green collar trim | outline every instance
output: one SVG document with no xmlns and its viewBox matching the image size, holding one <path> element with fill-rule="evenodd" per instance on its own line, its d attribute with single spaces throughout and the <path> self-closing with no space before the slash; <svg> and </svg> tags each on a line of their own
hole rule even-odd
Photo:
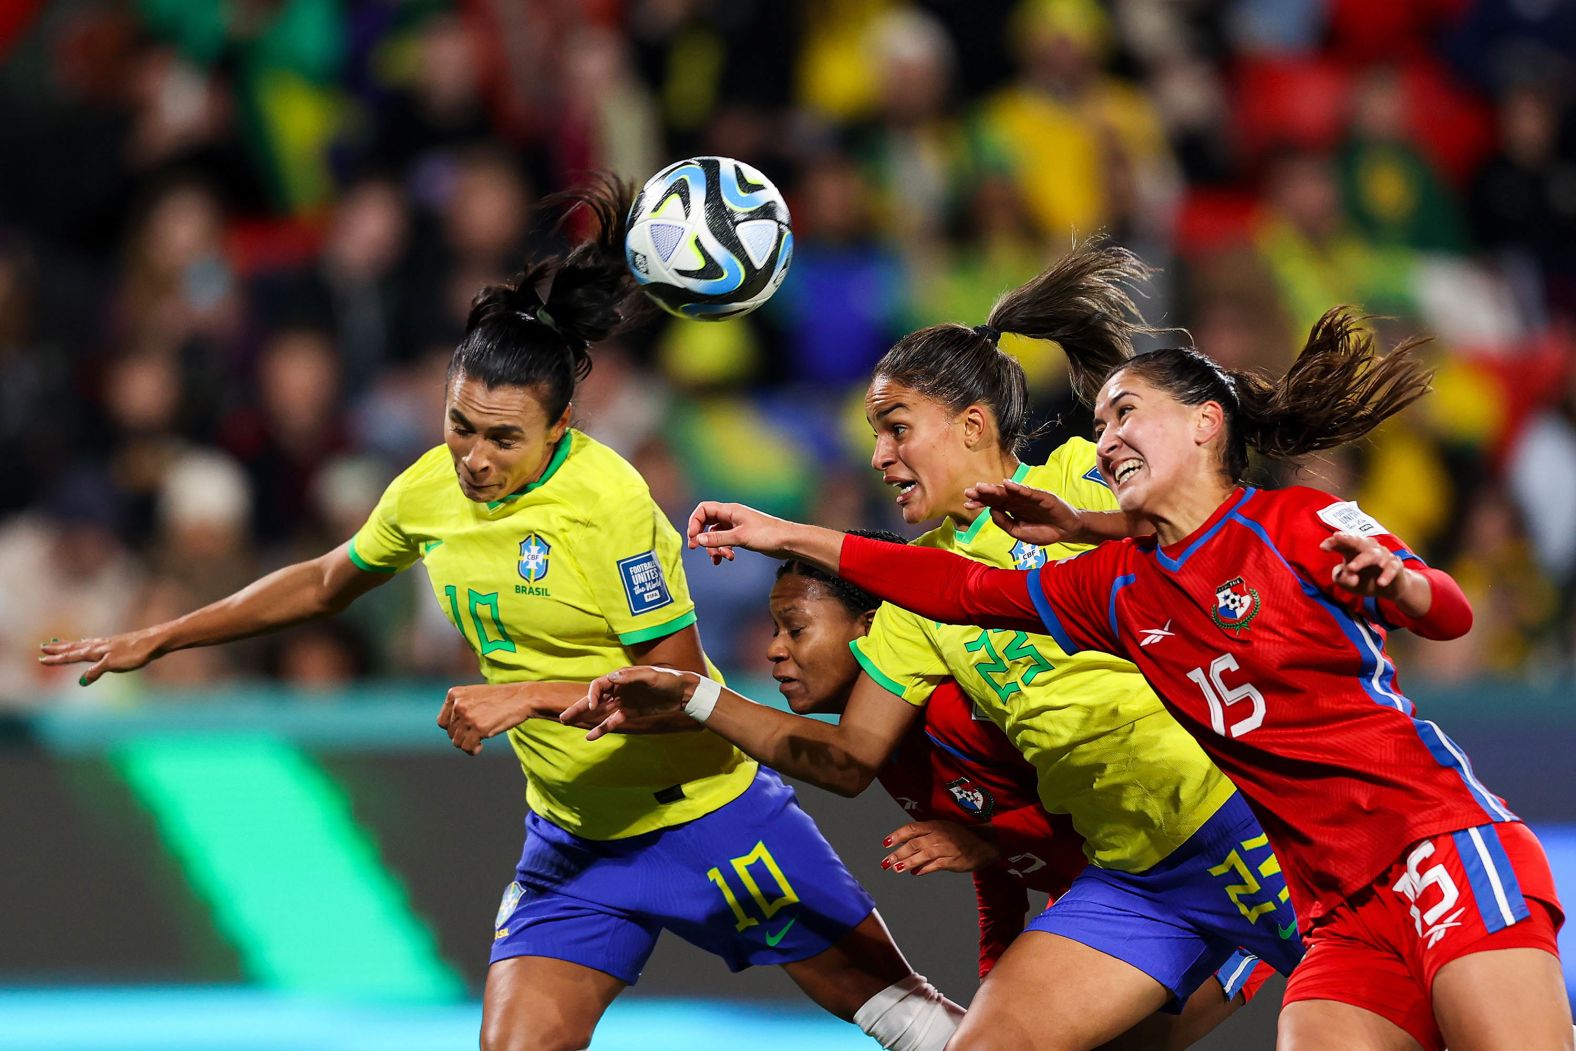
<svg viewBox="0 0 1576 1051">
<path fill-rule="evenodd" d="M 965 545 L 971 544 L 986 522 L 990 520 L 989 510 L 982 510 L 966 530 L 957 530 L 956 535 L 958 542 Z M 1021 462 L 1011 478 L 1013 482 L 1022 482 L 1032 468 L 1025 462 Z"/>
<path fill-rule="evenodd" d="M 489 511 L 495 510 L 499 507 L 522 496 L 530 493 L 544 485 L 551 479 L 567 459 L 571 451 L 574 433 L 573 429 L 567 429 L 558 443 L 552 456 L 540 477 L 517 490 L 497 500 L 488 502 L 487 507 Z"/>
</svg>

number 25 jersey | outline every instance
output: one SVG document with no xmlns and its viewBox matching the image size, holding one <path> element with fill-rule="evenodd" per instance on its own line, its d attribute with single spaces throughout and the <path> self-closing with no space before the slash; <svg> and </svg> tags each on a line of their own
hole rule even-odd
<svg viewBox="0 0 1576 1051">
<path fill-rule="evenodd" d="M 1104 653 L 1067 650 L 1046 634 L 935 623 L 888 603 L 881 606 L 867 636 L 854 642 L 854 653 L 870 677 L 911 704 L 924 705 L 938 684 L 952 678 L 1036 769 L 1041 802 L 1049 812 L 1069 815 L 1094 865 L 1130 872 L 1145 871 L 1187 841 L 1235 791 L 1198 745 L 1165 711 L 1160 701 L 1130 662 Z M 1024 569 L 1085 549 L 1059 544 L 1043 549 L 1015 541 L 982 512 L 965 532 L 947 522 L 914 541 L 915 545 L 951 551 L 987 565 Z M 1114 510 L 1115 498 L 1097 477 L 1094 444 L 1075 437 L 1053 451 L 1043 466 L 1022 465 L 1014 480 L 1062 494 L 1074 506 Z"/>
</svg>

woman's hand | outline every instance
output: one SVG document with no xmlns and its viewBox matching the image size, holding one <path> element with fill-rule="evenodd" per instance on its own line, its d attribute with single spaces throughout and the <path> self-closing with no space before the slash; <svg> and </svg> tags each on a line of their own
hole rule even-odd
<svg viewBox="0 0 1576 1051">
<path fill-rule="evenodd" d="M 91 666 L 79 677 L 79 685 L 88 686 L 107 672 L 125 672 L 143 667 L 164 653 L 152 628 L 112 636 L 83 639 L 69 642 L 54 640 L 41 644 L 39 663 L 52 666 L 91 662 Z"/>
<path fill-rule="evenodd" d="M 1332 569 L 1332 582 L 1336 587 L 1360 597 L 1378 597 L 1401 603 L 1404 598 L 1410 597 L 1428 599 L 1428 594 L 1408 596 L 1407 592 L 1414 589 L 1413 579 L 1418 575 L 1407 572 L 1401 559 L 1396 553 L 1370 537 L 1339 531 L 1321 542 L 1320 547 L 1341 557 L 1342 561 Z M 1427 612 L 1428 604 L 1425 600 L 1420 610 L 1406 610 L 1416 615 Z M 1429 589 L 1426 580 L 1421 580 L 1423 590 Z"/>
<path fill-rule="evenodd" d="M 625 668 L 600 677 L 589 684 L 586 696 L 565 710 L 559 717 L 564 724 L 579 725 L 594 722 L 586 735 L 587 740 L 595 740 L 608 733 L 621 730 L 628 732 L 657 717 L 671 717 L 682 712 L 700 677 L 694 673 L 665 668 L 642 666 Z"/>
<path fill-rule="evenodd" d="M 917 875 L 938 871 L 972 872 L 991 864 L 1002 857 L 996 846 L 977 833 L 956 823 L 947 821 L 924 821 L 905 824 L 883 839 L 883 845 L 894 849 L 882 862 L 882 868 Z"/>
<path fill-rule="evenodd" d="M 450 688 L 437 719 L 437 725 L 446 730 L 453 745 L 471 755 L 480 754 L 484 740 L 519 725 L 531 717 L 534 711 L 534 700 L 531 695 L 532 683 L 457 686 Z"/>
<path fill-rule="evenodd" d="M 1091 543 L 1086 531 L 1083 512 L 1074 508 L 1055 494 L 1009 480 L 998 483 L 981 483 L 965 489 L 965 508 L 970 510 L 989 508 L 991 517 L 1001 529 L 1015 538 L 1036 546 L 1043 546 L 1060 543 Z"/>
<path fill-rule="evenodd" d="M 733 560 L 735 555 L 733 548 L 740 547 L 778 558 L 788 557 L 787 543 L 797 525 L 768 515 L 742 504 L 705 501 L 696 507 L 688 521 L 688 547 L 708 549 L 715 565 L 724 559 Z"/>
</svg>

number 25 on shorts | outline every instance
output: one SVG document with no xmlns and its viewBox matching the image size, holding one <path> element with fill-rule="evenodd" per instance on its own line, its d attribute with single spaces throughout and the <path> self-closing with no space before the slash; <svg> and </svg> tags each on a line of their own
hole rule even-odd
<svg viewBox="0 0 1576 1051">
<path fill-rule="evenodd" d="M 711 868 L 706 875 L 719 889 L 735 919 L 736 930 L 741 932 L 771 918 L 782 909 L 799 902 L 799 898 L 764 842 L 759 840 L 754 849 L 744 856 L 732 858 L 729 862 L 734 874 L 760 912 L 760 918 L 753 917 L 746 911 L 720 866 Z M 754 864 L 762 867 L 777 887 L 780 895 L 768 901 L 751 869 Z"/>
</svg>

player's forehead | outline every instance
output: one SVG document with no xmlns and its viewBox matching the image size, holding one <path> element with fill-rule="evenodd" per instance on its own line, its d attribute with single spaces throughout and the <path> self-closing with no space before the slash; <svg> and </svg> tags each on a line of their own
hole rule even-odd
<svg viewBox="0 0 1576 1051">
<path fill-rule="evenodd" d="M 872 379 L 865 396 L 865 409 L 867 421 L 874 426 L 896 416 L 907 416 L 927 411 L 944 410 L 943 406 L 933 398 L 898 380 L 888 376 L 878 375 Z"/>
<path fill-rule="evenodd" d="M 516 385 L 489 386 L 477 379 L 459 372 L 448 386 L 445 410 L 451 417 L 458 415 L 477 428 L 512 426 L 528 432 L 545 428 L 548 420 L 539 388 Z"/>
<path fill-rule="evenodd" d="M 1141 375 L 1133 370 L 1123 368 L 1113 373 L 1103 383 L 1095 399 L 1094 412 L 1097 418 L 1110 413 L 1116 405 L 1126 399 L 1141 401 L 1154 399 L 1160 392 Z"/>
<path fill-rule="evenodd" d="M 786 612 L 791 609 L 810 609 L 827 597 L 821 581 L 790 571 L 777 578 L 770 592 L 769 603 L 774 613 Z"/>
</svg>

